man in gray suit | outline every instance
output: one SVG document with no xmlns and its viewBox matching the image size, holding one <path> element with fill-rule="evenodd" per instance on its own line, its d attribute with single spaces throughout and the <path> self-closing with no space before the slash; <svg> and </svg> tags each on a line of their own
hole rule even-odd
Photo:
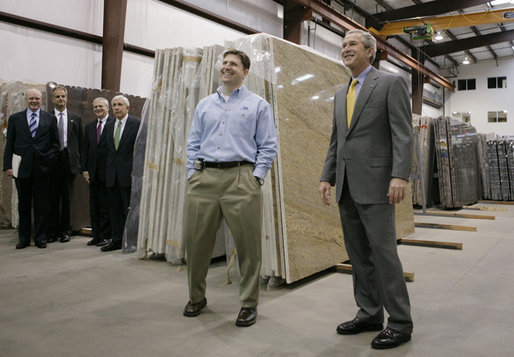
<svg viewBox="0 0 514 357">
<path fill-rule="evenodd" d="M 330 185 L 336 185 L 336 201 L 339 207 L 346 248 L 351 262 L 354 285 L 354 297 L 359 309 L 355 318 L 339 325 L 336 331 L 341 334 L 354 334 L 366 331 L 378 331 L 383 329 L 384 307 L 389 315 L 387 327 L 372 340 L 371 347 L 379 349 L 395 347 L 410 340 L 413 327 L 410 311 L 409 297 L 403 275 L 403 269 L 397 253 L 395 226 L 395 205 L 404 199 L 410 172 L 412 145 L 412 131 L 409 95 L 406 82 L 403 78 L 374 69 L 371 65 L 375 57 L 376 41 L 370 33 L 359 30 L 348 31 L 342 44 L 342 60 L 352 73 L 352 82 L 337 92 L 334 98 L 334 118 L 332 134 L 319 189 L 324 205 L 330 205 Z"/>
</svg>

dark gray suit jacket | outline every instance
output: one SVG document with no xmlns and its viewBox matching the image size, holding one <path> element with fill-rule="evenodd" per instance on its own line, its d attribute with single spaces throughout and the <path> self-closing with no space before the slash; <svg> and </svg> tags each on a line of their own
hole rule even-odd
<svg viewBox="0 0 514 357">
<path fill-rule="evenodd" d="M 408 180 L 410 172 L 412 149 L 412 118 L 409 95 L 406 81 L 401 77 L 377 70 L 372 68 L 365 79 L 356 102 L 350 128 L 347 128 L 346 113 L 346 96 L 348 89 L 348 85 L 337 92 L 334 98 L 334 105 L 333 128 L 329 149 L 326 157 L 321 180 L 336 186 L 336 201 L 340 202 L 345 173 L 347 177 L 350 192 L 354 200 L 360 204 L 371 204 L 388 203 L 387 195 L 391 178 L 396 177 Z"/>
<path fill-rule="evenodd" d="M 6 142 L 4 154 L 4 162 L 3 167 L 4 171 L 12 168 L 12 155 L 16 154 L 22 157 L 17 178 L 25 178 L 30 177 L 34 169 L 38 168 L 41 172 L 46 173 L 55 163 L 57 159 L 57 152 L 59 148 L 59 141 L 57 127 L 57 122 L 55 116 L 42 110 L 40 112 L 39 124 L 34 138 L 31 136 L 26 115 L 27 109 L 9 116 Z"/>
<path fill-rule="evenodd" d="M 117 119 L 107 123 L 104 130 L 106 135 L 107 161 L 106 162 L 106 187 L 113 187 L 117 177 L 120 186 L 127 187 L 131 187 L 131 178 L 133 162 L 134 145 L 138 132 L 140 124 L 140 119 L 129 115 L 120 140 L 118 150 L 115 149 L 114 140 L 114 132 Z"/>
</svg>

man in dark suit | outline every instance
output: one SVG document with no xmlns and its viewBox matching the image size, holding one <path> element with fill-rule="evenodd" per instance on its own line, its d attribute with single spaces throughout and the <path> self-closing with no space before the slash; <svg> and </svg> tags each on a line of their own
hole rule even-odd
<svg viewBox="0 0 514 357">
<path fill-rule="evenodd" d="M 376 44 L 374 37 L 366 31 L 352 30 L 347 33 L 343 41 L 342 52 L 343 63 L 352 71 L 352 83 L 337 92 L 334 99 L 334 123 L 329 149 L 324 166 L 319 190 L 324 204 L 330 205 L 330 186 L 336 184 L 336 201 L 339 207 L 346 249 L 350 258 L 354 283 L 354 296 L 359 309 L 355 318 L 339 325 L 336 331 L 341 334 L 353 334 L 361 332 L 382 330 L 384 319 L 384 307 L 389 314 L 387 327 L 372 340 L 372 347 L 379 349 L 395 347 L 410 340 L 413 327 L 408 293 L 403 275 L 403 269 L 397 253 L 394 205 L 404 199 L 410 172 L 412 145 L 412 130 L 409 97 L 406 81 L 401 77 L 376 70 L 370 65 L 375 58 Z"/>
<path fill-rule="evenodd" d="M 109 201 L 109 213 L 111 221 L 112 230 L 111 237 L 111 243 L 101 248 L 103 252 L 111 251 L 121 249 L 123 235 L 125 223 L 128 213 L 131 191 L 133 155 L 134 146 L 141 119 L 128 115 L 130 104 L 127 98 L 121 95 L 117 95 L 111 101 L 112 109 L 116 120 L 106 125 L 107 154 L 106 171 L 106 183 Z"/>
<path fill-rule="evenodd" d="M 18 227 L 19 241 L 15 249 L 22 249 L 30 245 L 31 227 L 32 201 L 34 205 L 35 245 L 40 248 L 46 248 L 46 226 L 49 197 L 49 171 L 56 161 L 56 154 L 59 147 L 59 142 L 56 118 L 51 114 L 41 110 L 42 96 L 41 92 L 34 88 L 26 90 L 25 98 L 28 108 L 24 111 L 13 114 L 9 117 L 4 157 L 4 170 L 8 176 L 13 177 L 14 174 L 18 197 L 19 229 Z M 13 168 L 13 155 L 21 159 L 21 163 Z"/>
<path fill-rule="evenodd" d="M 111 235 L 111 227 L 109 214 L 106 181 L 107 140 L 105 126 L 115 120 L 109 114 L 109 103 L 107 99 L 100 97 L 93 100 L 93 110 L 98 119 L 90 123 L 85 126 L 81 160 L 82 174 L 84 178 L 89 185 L 90 195 L 90 210 L 91 224 L 94 238 L 87 243 L 88 246 L 104 246 L 108 244 L 108 240 Z"/>
<path fill-rule="evenodd" d="M 47 240 L 49 243 L 54 242 L 58 239 L 62 242 L 69 242 L 72 231 L 71 212 L 71 207 L 73 191 L 73 185 L 75 177 L 80 171 L 80 148 L 82 144 L 83 129 L 81 117 L 73 113 L 66 108 L 67 100 L 67 91 L 65 87 L 61 86 L 55 86 L 52 90 L 52 102 L 54 106 L 54 112 L 57 119 L 57 123 L 60 145 L 57 164 L 51 169 L 50 194 L 50 203 L 49 222 L 47 234 Z"/>
</svg>

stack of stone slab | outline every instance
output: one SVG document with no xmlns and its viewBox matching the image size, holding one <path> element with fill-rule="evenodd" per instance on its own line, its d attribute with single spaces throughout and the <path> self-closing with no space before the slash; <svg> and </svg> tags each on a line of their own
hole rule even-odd
<svg viewBox="0 0 514 357">
<path fill-rule="evenodd" d="M 277 278 L 291 283 L 333 266 L 348 259 L 344 245 L 337 205 L 323 206 L 318 194 L 319 180 L 328 146 L 332 128 L 333 97 L 337 90 L 348 83 L 350 72 L 342 64 L 310 50 L 264 34 L 245 37 L 227 45 L 247 52 L 252 62 L 250 73 L 244 82 L 247 88 L 266 99 L 273 108 L 279 143 L 278 155 L 266 179 L 263 188 L 263 230 L 262 241 L 263 261 L 261 273 L 263 277 Z M 187 138 L 187 132 L 196 103 L 204 96 L 214 92 L 216 88 L 222 47 L 212 46 L 197 52 L 195 63 L 195 74 L 184 69 L 185 58 L 191 56 L 189 50 L 178 48 L 157 51 L 154 75 L 154 84 L 148 118 L 148 142 L 146 154 L 139 229 L 138 252 L 141 257 L 164 253 L 169 262 L 181 262 L 185 260 L 183 223 L 186 201 L 186 158 L 184 148 Z M 414 231 L 412 200 L 405 200 L 397 209 L 397 235 L 402 238 Z M 232 256 L 235 251 L 228 229 L 223 226 L 217 234 L 223 237 L 227 257 Z M 181 65 L 176 65 L 172 56 L 182 57 Z M 164 189 L 166 185 L 176 185 L 173 191 Z"/>
<path fill-rule="evenodd" d="M 456 208 L 475 203 L 481 198 L 478 173 L 477 139 L 475 129 L 469 125 L 460 121 L 446 117 L 440 117 L 434 120 L 434 128 L 439 188 L 439 200 L 443 208 Z"/>
<path fill-rule="evenodd" d="M 413 205 L 421 207 L 424 203 L 426 208 L 432 206 L 432 184 L 434 156 L 435 149 L 434 146 L 434 132 L 433 119 L 430 117 L 415 115 L 414 113 L 413 118 L 414 144 L 413 147 L 413 162 L 412 167 L 411 180 L 413 195 Z"/>
<path fill-rule="evenodd" d="M 493 200 L 514 200 L 514 140 L 507 140 L 497 139 L 495 140 L 487 140 L 487 159 L 489 167 L 490 197 Z"/>
</svg>

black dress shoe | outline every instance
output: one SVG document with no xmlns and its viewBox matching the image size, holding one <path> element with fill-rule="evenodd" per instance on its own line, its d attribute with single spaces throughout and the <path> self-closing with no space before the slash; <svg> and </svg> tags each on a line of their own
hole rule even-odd
<svg viewBox="0 0 514 357">
<path fill-rule="evenodd" d="M 112 243 L 111 241 L 111 243 L 102 247 L 101 250 L 103 252 L 107 252 L 121 249 L 121 243 Z"/>
<path fill-rule="evenodd" d="M 199 315 L 204 307 L 207 305 L 207 301 L 205 297 L 204 299 L 197 303 L 191 303 L 191 301 L 188 302 L 184 309 L 183 315 L 187 317 L 194 317 Z"/>
<path fill-rule="evenodd" d="M 250 308 L 252 307 L 242 307 L 240 311 L 235 324 L 239 327 L 247 327 L 253 325 L 256 321 L 257 315 L 257 311 L 256 307 Z"/>
<path fill-rule="evenodd" d="M 356 316 L 353 320 L 347 321 L 340 324 L 336 329 L 337 333 L 345 335 L 352 334 L 356 334 L 367 331 L 380 331 L 383 327 L 383 325 L 378 323 L 369 323 L 362 320 L 357 317 Z"/>
<path fill-rule="evenodd" d="M 106 239 L 102 239 L 104 240 L 99 240 L 96 244 L 96 246 L 102 247 L 108 245 L 110 242 L 110 240 Z"/>
<path fill-rule="evenodd" d="M 39 248 L 45 248 L 47 247 L 47 243 L 46 240 L 42 240 L 38 242 L 35 242 L 35 245 Z"/>
<path fill-rule="evenodd" d="M 93 239 L 88 242 L 87 241 L 87 246 L 91 246 L 95 245 L 96 246 L 100 241 L 101 240 L 95 238 Z"/>
<path fill-rule="evenodd" d="M 411 340 L 411 334 L 407 333 L 403 333 L 393 329 L 387 327 L 373 339 L 371 344 L 373 349 L 384 349 L 393 348 Z"/>
<path fill-rule="evenodd" d="M 66 234 L 64 235 L 60 238 L 60 242 L 63 243 L 69 242 L 70 240 L 70 236 Z"/>
<path fill-rule="evenodd" d="M 16 249 L 23 249 L 29 246 L 30 244 L 21 243 L 17 243 L 16 245 Z"/>
<path fill-rule="evenodd" d="M 47 243 L 52 243 L 57 241 L 57 237 L 53 236 L 51 236 L 46 239 Z"/>
</svg>

